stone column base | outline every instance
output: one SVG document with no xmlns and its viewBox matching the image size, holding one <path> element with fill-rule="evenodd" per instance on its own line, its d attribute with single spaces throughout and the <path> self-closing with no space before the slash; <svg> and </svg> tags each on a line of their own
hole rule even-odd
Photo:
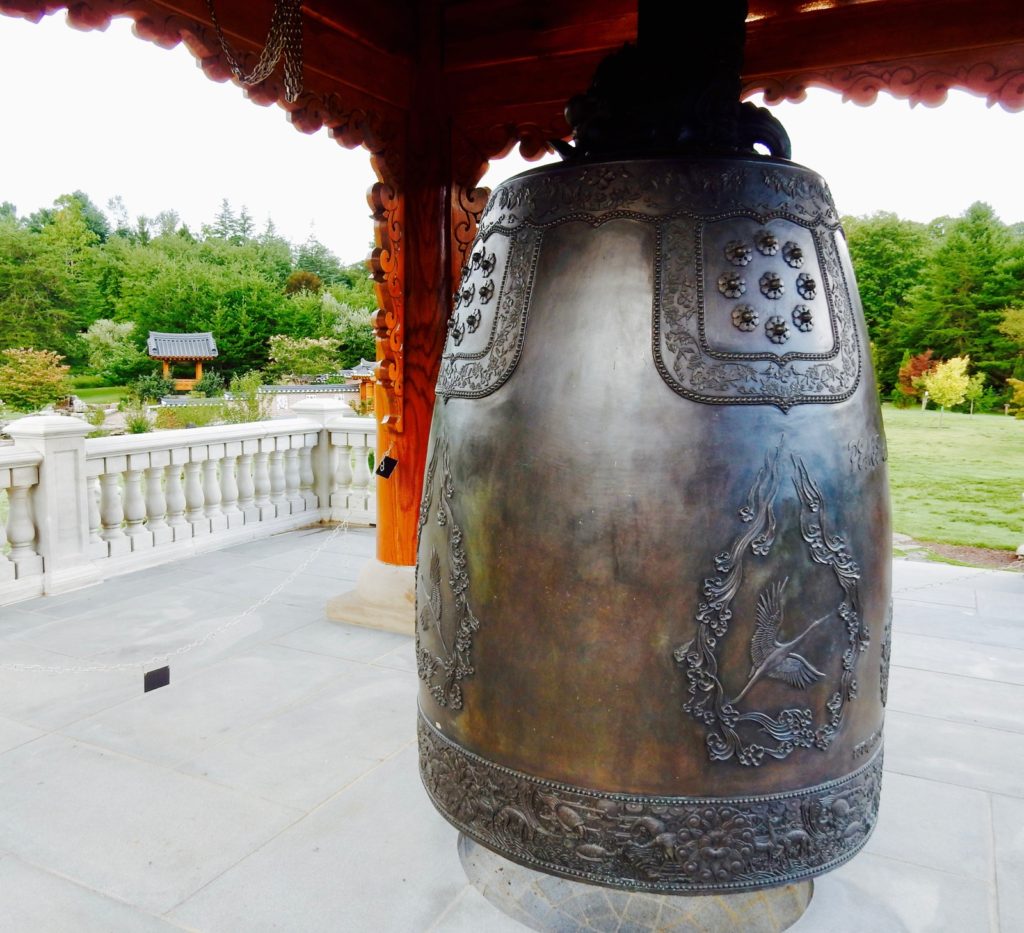
<svg viewBox="0 0 1024 933">
<path fill-rule="evenodd" d="M 506 860 L 460 833 L 458 844 L 459 857 L 470 883 L 493 905 L 528 929 L 564 933 L 610 933 L 626 929 L 640 933 L 778 933 L 793 925 L 803 914 L 811 900 L 812 882 L 808 881 L 752 892 L 723 895 L 680 895 L 634 892 L 597 886 L 540 873 Z"/>
<path fill-rule="evenodd" d="M 412 636 L 415 628 L 415 567 L 388 564 L 375 559 L 364 565 L 354 589 L 329 600 L 326 609 L 327 617 L 332 620 Z"/>
</svg>

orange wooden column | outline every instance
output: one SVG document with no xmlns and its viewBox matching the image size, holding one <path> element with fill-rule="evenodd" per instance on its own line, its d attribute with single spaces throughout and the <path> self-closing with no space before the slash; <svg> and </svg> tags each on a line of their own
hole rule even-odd
<svg viewBox="0 0 1024 933">
<path fill-rule="evenodd" d="M 379 424 L 378 456 L 391 455 L 399 463 L 389 479 L 377 478 L 377 558 L 384 563 L 402 566 L 415 565 L 418 514 L 437 377 L 452 287 L 450 254 L 451 180 L 451 135 L 444 101 L 441 68 L 441 10 L 436 0 L 422 0 L 417 6 L 420 46 L 414 81 L 413 102 L 399 143 L 374 157 L 374 166 L 381 180 L 371 191 L 370 202 L 374 212 L 377 245 L 371 259 L 382 307 L 375 320 L 378 343 L 378 382 L 374 403 Z"/>
</svg>

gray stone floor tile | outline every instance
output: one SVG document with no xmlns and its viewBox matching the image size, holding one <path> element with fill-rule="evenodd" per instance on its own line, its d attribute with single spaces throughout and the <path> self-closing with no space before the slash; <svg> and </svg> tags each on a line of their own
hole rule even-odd
<svg viewBox="0 0 1024 933">
<path fill-rule="evenodd" d="M 790 933 L 996 933 L 991 885 L 982 882 L 867 853 L 861 853 L 844 866 L 816 880 L 814 895 L 804 916 L 789 928 Z"/>
<path fill-rule="evenodd" d="M 22 643 L 0 642 L 0 706 L 5 716 L 22 724 L 45 730 L 56 729 L 114 705 L 142 691 L 141 678 L 137 672 L 69 673 L 50 673 L 3 670 L 3 664 L 18 664 L 65 668 L 82 664 L 80 660 Z"/>
<path fill-rule="evenodd" d="M 314 554 L 314 549 L 294 549 L 279 555 L 269 555 L 253 562 L 250 566 L 254 568 L 268 568 L 291 572 L 307 561 L 306 572 L 324 577 L 342 579 L 348 581 L 355 580 L 366 559 L 364 556 L 324 550 Z"/>
<path fill-rule="evenodd" d="M 278 638 L 274 643 L 302 650 L 361 661 L 368 662 L 387 654 L 403 643 L 412 641 L 412 637 L 395 633 L 379 631 L 324 619 L 319 619 Z"/>
<path fill-rule="evenodd" d="M 364 557 L 373 557 L 376 553 L 376 529 L 352 526 L 324 543 L 324 551 L 357 555 Z M 327 538 L 330 532 L 326 529 L 318 529 L 313 531 L 302 541 L 306 547 L 320 546 L 322 538 Z"/>
<path fill-rule="evenodd" d="M 19 606 L 2 606 L 0 610 L 0 638 L 15 636 L 35 628 L 52 622 L 52 618 L 38 612 L 30 611 Z M 29 604 L 35 604 L 40 600 L 32 600 Z"/>
<path fill-rule="evenodd" d="M 887 769 L 895 772 L 1016 797 L 1024 797 L 1024 735 L 889 710 L 886 717 L 885 765 Z"/>
<path fill-rule="evenodd" d="M 996 873 L 999 895 L 999 917 L 1002 933 L 1024 933 L 1024 800 L 993 795 L 991 800 L 995 845 Z"/>
<path fill-rule="evenodd" d="M 895 561 L 893 565 L 892 591 L 894 598 L 907 598 L 927 603 L 973 609 L 977 609 L 976 588 L 977 577 L 984 577 L 985 571 L 972 568 L 951 568 L 945 565 Z"/>
<path fill-rule="evenodd" d="M 4 717 L 0 716 L 0 753 L 31 741 L 47 733 Z"/>
<path fill-rule="evenodd" d="M 20 640 L 54 650 L 61 649 L 90 664 L 104 665 L 139 664 L 131 676 L 140 680 L 143 667 L 162 666 L 166 656 L 172 655 L 172 679 L 205 667 L 230 654 L 245 651 L 305 625 L 322 614 L 310 605 L 298 606 L 273 600 L 256 611 L 244 613 L 254 600 L 192 590 L 187 597 L 148 600 L 139 598 L 121 604 L 105 619 L 99 612 L 79 619 L 60 620 L 25 636 Z M 187 647 L 203 639 L 209 639 L 195 648 Z M 179 649 L 187 653 L 174 656 Z"/>
<path fill-rule="evenodd" d="M 300 606 L 317 610 L 320 616 L 324 616 L 327 602 L 332 598 L 353 588 L 357 573 L 353 574 L 352 579 L 318 576 L 307 572 L 302 578 L 301 585 L 292 587 L 284 591 L 275 599 L 282 604 Z"/>
<path fill-rule="evenodd" d="M 979 644 L 962 640 L 921 635 L 900 631 L 893 640 L 892 661 L 894 666 L 961 675 L 995 681 L 1024 685 L 1024 649 L 1018 649 Z"/>
<path fill-rule="evenodd" d="M 219 574 L 203 574 L 190 583 L 195 589 L 227 596 L 239 597 L 244 600 L 255 601 L 268 593 L 289 577 L 289 571 L 270 567 L 259 567 L 249 564 L 244 571 L 229 575 Z"/>
<path fill-rule="evenodd" d="M 398 645 L 388 653 L 378 658 L 373 663 L 379 666 L 388 667 L 409 672 L 415 674 L 417 670 L 414 640 L 407 637 L 405 643 Z"/>
<path fill-rule="evenodd" d="M 182 765 L 179 769 L 306 811 L 330 797 L 415 739 L 416 680 L 404 673 L 367 667 L 353 677 L 346 674 L 328 689 L 246 729 Z"/>
<path fill-rule="evenodd" d="M 898 600 L 894 606 L 894 643 L 902 632 L 959 640 L 967 640 L 977 644 L 1024 649 L 1024 623 L 981 616 L 972 611 L 911 601 Z"/>
<path fill-rule="evenodd" d="M 0 670 L 0 930 L 31 893 L 41 922 L 28 931 L 165 929 L 164 920 L 201 933 L 272 930 L 509 932 L 520 928 L 467 883 L 456 850 L 457 833 L 433 810 L 419 784 L 414 743 L 416 688 L 412 638 L 329 622 L 324 617 L 325 600 L 347 589 L 375 550 L 375 530 L 355 527 L 332 538 L 329 528 L 312 527 L 111 579 L 97 587 L 0 608 L 0 662 L 55 664 L 136 661 L 192 643 L 245 611 L 314 554 L 287 590 L 202 646 L 171 661 L 171 687 L 143 695 L 140 667 L 119 674 L 45 675 Z M 881 822 L 865 853 L 816 882 L 816 896 L 796 933 L 995 930 L 998 881 L 1001 933 L 1024 933 L 1024 740 L 1020 702 L 1024 669 L 1024 576 L 900 560 L 894 565 L 895 627 Z"/>
<path fill-rule="evenodd" d="M 226 548 L 221 550 L 212 551 L 177 562 L 174 567 L 179 573 L 220 576 L 241 573 L 251 566 L 252 560 L 239 552 L 239 548 Z"/>
<path fill-rule="evenodd" d="M 97 715 L 79 721 L 63 730 L 67 736 L 152 762 L 172 766 L 191 759 L 256 722 L 279 713 L 336 681 L 343 681 L 359 674 L 362 667 L 342 660 L 271 645 L 223 661 L 178 681 L 172 678 L 170 686 L 135 697 Z"/>
<path fill-rule="evenodd" d="M 467 883 L 457 856 L 456 832 L 433 810 L 419 781 L 415 747 L 409 747 L 383 764 L 204 888 L 168 915 L 177 922 L 202 928 L 203 933 L 261 933 L 288 927 L 308 933 L 423 931 L 453 903 Z"/>
<path fill-rule="evenodd" d="M 977 596 L 977 605 L 979 613 L 991 618 L 1004 619 L 1024 625 L 1024 578 L 1017 573 L 1017 586 L 1015 591 L 1008 591 L 979 589 Z"/>
<path fill-rule="evenodd" d="M 214 613 L 196 612 L 194 618 L 169 632 L 165 629 L 154 634 L 152 638 L 139 644 L 95 655 L 94 660 L 104 663 L 147 660 L 156 656 L 162 657 L 180 648 L 185 652 L 168 659 L 172 669 L 172 680 L 179 680 L 219 661 L 254 649 L 307 624 L 317 615 L 311 608 L 277 604 L 275 600 L 255 611 L 246 612 L 248 600 L 238 603 L 233 610 Z M 204 643 L 191 648 L 198 640 Z M 156 663 L 162 665 L 166 661 L 160 660 Z"/>
<path fill-rule="evenodd" d="M 992 824 L 988 794 L 976 790 L 886 771 L 884 776 L 878 824 L 864 851 L 986 882 L 991 880 L 994 867 L 992 848 Z"/>
<path fill-rule="evenodd" d="M 299 816 L 297 811 L 161 767 L 52 735 L 0 755 L 0 846 L 27 861 L 149 912 L 161 915 L 279 833 Z"/>
<path fill-rule="evenodd" d="M 106 607 L 171 585 L 176 566 L 173 562 L 160 566 L 114 576 L 98 584 L 62 594 L 31 600 L 24 606 L 32 611 L 56 618 L 80 615 L 91 610 Z"/>
<path fill-rule="evenodd" d="M 79 615 L 50 621 L 47 625 L 24 632 L 14 639 L 44 649 L 87 660 L 101 653 L 124 653 L 120 660 L 129 660 L 140 655 L 137 649 L 145 650 L 147 656 L 154 653 L 151 649 L 158 641 L 160 650 L 172 650 L 190 639 L 186 633 L 189 625 L 217 612 L 231 612 L 238 602 L 220 595 L 201 594 L 199 599 L 194 591 L 178 594 L 156 591 L 146 596 L 136 596 L 106 608 L 95 607 Z"/>
<path fill-rule="evenodd" d="M 1024 686 L 980 679 L 972 677 L 899 667 L 894 669 L 890 681 L 888 700 L 889 710 L 979 725 L 1024 734 Z"/>
<path fill-rule="evenodd" d="M 4 892 L 2 898 L 2 927 L 10 933 L 169 933 L 183 929 L 177 925 L 144 912 L 71 881 L 25 863 L 13 856 L 0 859 L 0 891 Z"/>
</svg>

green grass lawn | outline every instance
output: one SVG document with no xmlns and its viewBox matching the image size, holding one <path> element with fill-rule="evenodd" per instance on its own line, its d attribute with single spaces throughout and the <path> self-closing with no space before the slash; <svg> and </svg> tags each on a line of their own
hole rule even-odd
<svg viewBox="0 0 1024 933">
<path fill-rule="evenodd" d="M 96 404 L 117 403 L 128 393 L 128 387 L 124 386 L 114 387 L 82 388 L 75 389 L 74 393 L 83 401 L 89 404 Z"/>
<path fill-rule="evenodd" d="M 894 530 L 910 535 L 918 541 L 1014 550 L 1024 539 L 1024 421 L 1000 415 L 970 415 L 945 412 L 939 424 L 939 412 L 916 409 L 899 410 L 885 405 L 883 412 L 888 444 Z"/>
</svg>

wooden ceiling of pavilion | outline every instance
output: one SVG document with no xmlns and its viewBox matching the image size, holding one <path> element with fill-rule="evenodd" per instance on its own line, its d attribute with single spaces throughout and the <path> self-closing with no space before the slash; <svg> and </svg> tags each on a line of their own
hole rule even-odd
<svg viewBox="0 0 1024 933">
<path fill-rule="evenodd" d="M 299 129 L 313 131 L 326 123 L 345 146 L 365 142 L 368 124 L 401 119 L 415 100 L 418 63 L 430 58 L 442 65 L 441 91 L 454 124 L 491 156 L 519 140 L 526 156 L 537 154 L 547 138 L 568 132 L 562 114 L 566 99 L 586 88 L 597 63 L 607 53 L 636 37 L 636 0 L 373 0 L 304 0 L 303 11 L 305 92 L 296 103 L 285 104 L 280 72 L 247 93 L 259 103 L 282 103 Z M 879 90 L 928 104 L 941 103 L 947 88 L 962 87 L 1010 110 L 1024 109 L 1024 2 L 1011 0 L 750 0 L 744 85 L 747 91 L 766 90 L 769 100 L 799 99 L 807 86 L 831 87 L 859 103 L 870 103 Z M 132 16 L 140 35 L 167 46 L 184 39 L 210 76 L 223 81 L 230 76 L 212 28 L 206 0 L 0 0 L 0 11 L 33 18 L 68 6 L 71 23 L 85 28 L 102 27 L 114 16 Z M 253 62 L 266 37 L 274 0 L 214 0 L 219 20 L 230 40 L 248 61 Z"/>
</svg>

